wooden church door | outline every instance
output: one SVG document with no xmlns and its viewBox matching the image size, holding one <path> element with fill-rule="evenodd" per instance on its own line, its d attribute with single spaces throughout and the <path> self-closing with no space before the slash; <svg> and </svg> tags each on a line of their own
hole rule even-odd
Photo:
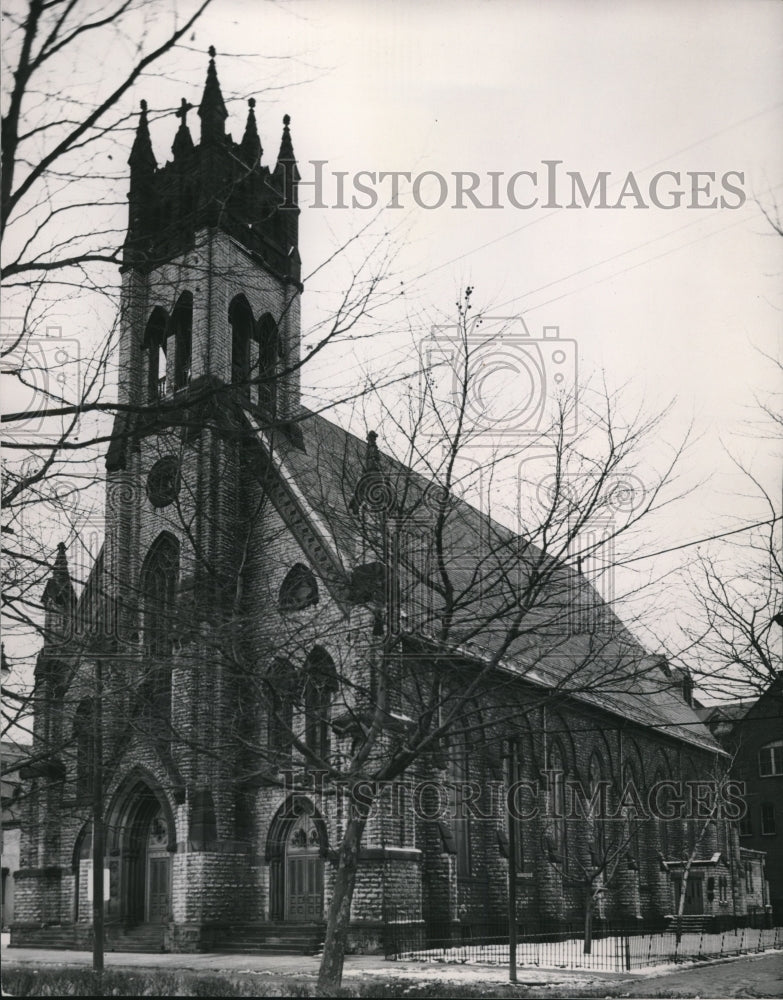
<svg viewBox="0 0 783 1000">
<path fill-rule="evenodd" d="M 286 919 L 298 922 L 310 922 L 321 921 L 323 914 L 323 864 L 320 852 L 320 840 L 317 828 L 311 817 L 302 815 L 294 825 L 286 843 Z"/>
<path fill-rule="evenodd" d="M 166 825 L 161 816 L 157 815 L 151 820 L 147 845 L 146 884 L 146 921 L 153 923 L 160 923 L 166 921 L 169 909 L 170 856 L 167 848 L 168 836 Z"/>
</svg>

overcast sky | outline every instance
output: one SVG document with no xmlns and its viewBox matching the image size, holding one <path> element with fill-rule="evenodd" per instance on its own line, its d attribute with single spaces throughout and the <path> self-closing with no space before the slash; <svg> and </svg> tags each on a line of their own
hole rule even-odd
<svg viewBox="0 0 783 1000">
<path fill-rule="evenodd" d="M 652 549 L 700 538 L 763 515 L 745 493 L 725 448 L 747 458 L 772 490 L 780 490 L 780 447 L 749 432 L 756 399 L 778 388 L 775 369 L 763 354 L 781 357 L 783 246 L 757 208 L 783 205 L 783 5 L 770 2 L 315 2 L 259 4 L 247 0 L 223 0 L 203 20 L 181 63 L 180 79 L 194 81 L 183 95 L 197 102 L 209 43 L 218 49 L 218 73 L 227 97 L 255 97 L 267 163 L 276 156 L 283 112 L 292 115 L 292 135 L 305 182 L 322 166 L 327 209 L 312 208 L 313 188 L 302 189 L 301 252 L 306 274 L 346 235 L 368 220 L 372 212 L 341 209 L 333 173 L 346 171 L 346 202 L 358 171 L 408 171 L 413 179 L 429 170 L 445 177 L 449 196 L 440 208 L 421 208 L 410 185 L 401 182 L 400 210 L 386 209 L 383 220 L 404 243 L 393 265 L 400 304 L 383 315 L 383 331 L 332 355 L 305 376 L 314 403 L 336 398 L 361 364 L 397 361 L 411 351 L 410 321 L 426 336 L 426 321 L 453 318 L 453 301 L 471 284 L 476 309 L 502 315 L 522 315 L 532 335 L 558 325 L 561 337 L 576 341 L 581 377 L 604 372 L 611 386 L 627 386 L 631 401 L 644 400 L 651 411 L 676 397 L 670 440 L 693 421 L 698 440 L 684 470 L 686 481 L 702 484 L 656 528 Z M 560 161 L 558 204 L 571 202 L 567 171 L 578 172 L 589 189 L 600 171 L 608 171 L 608 204 L 615 204 L 631 171 L 647 208 L 631 193 L 621 209 L 546 208 L 545 161 Z M 502 175 L 498 209 L 456 208 L 455 170 L 479 175 L 481 204 L 492 203 L 491 172 Z M 651 202 L 651 178 L 663 171 L 680 172 L 680 208 L 660 209 Z M 303 299 L 304 339 L 329 300 L 315 277 Z M 531 179 L 520 179 L 516 198 L 524 204 L 538 195 L 539 205 L 515 208 L 506 191 L 507 179 L 518 171 L 538 172 L 534 191 Z M 698 194 L 694 208 L 689 171 L 716 174 L 710 190 Z M 246 113 L 243 101 L 229 102 L 230 129 L 239 138 Z M 439 181 L 422 181 L 418 201 L 434 204 L 440 195 Z M 675 179 L 660 179 L 659 201 L 670 204 Z M 381 206 L 390 198 L 389 180 L 373 186 Z M 743 199 L 722 186 L 721 177 L 743 190 Z"/>
<path fill-rule="evenodd" d="M 387 368 L 413 356 L 412 342 L 427 337 L 431 323 L 452 321 L 454 300 L 470 284 L 475 308 L 491 315 L 522 316 L 533 338 L 552 325 L 574 346 L 581 378 L 604 374 L 611 387 L 626 386 L 631 409 L 642 401 L 651 411 L 676 398 L 667 441 L 693 422 L 698 442 L 682 472 L 697 488 L 691 497 L 656 525 L 649 551 L 711 535 L 764 514 L 744 492 L 726 449 L 747 458 L 771 490 L 781 490 L 780 444 L 749 433 L 758 394 L 767 399 L 776 386 L 775 368 L 763 355 L 781 358 L 783 244 L 758 209 L 783 204 L 783 4 L 761 0 L 478 2 L 392 2 L 215 0 L 186 46 L 160 64 L 166 77 L 142 78 L 127 102 L 128 113 L 145 97 L 156 115 L 152 135 L 159 163 L 169 158 L 181 96 L 198 105 L 207 65 L 206 49 L 214 45 L 233 138 L 242 136 L 249 96 L 254 96 L 266 164 L 275 162 L 284 114 L 288 114 L 303 181 L 313 181 L 321 160 L 325 208 L 313 207 L 313 187 L 303 187 L 299 246 L 306 275 L 343 240 L 372 219 L 375 234 L 387 227 L 397 248 L 388 281 L 400 293 L 360 331 L 373 334 L 332 351 L 304 373 L 308 402 L 317 406 L 340 398 L 366 367 Z M 377 213 L 389 200 L 390 182 L 364 182 L 377 192 L 376 210 L 339 208 L 336 174 L 344 171 L 349 206 L 358 172 L 408 171 L 413 183 L 400 185 L 400 208 Z M 329 313 L 338 285 L 320 273 L 307 283 L 303 304 L 303 338 Z M 571 172 L 590 190 L 599 172 L 607 172 L 607 203 L 624 208 L 571 208 Z M 478 201 L 492 203 L 492 174 L 498 178 L 498 208 L 457 207 L 456 171 L 478 175 Z M 559 161 L 556 207 L 547 207 L 546 161 Z M 665 171 L 656 192 L 664 205 L 682 190 L 680 207 L 657 208 L 650 193 L 651 179 Z M 694 197 L 689 172 L 712 173 L 716 179 Z M 514 206 L 507 179 L 522 170 L 537 176 L 520 176 L 511 194 L 529 209 Z M 117 58 L 132 53 L 133 38 L 116 39 Z M 439 188 L 442 176 L 447 196 L 438 208 Z M 198 120 L 193 113 L 190 123 L 197 142 Z"/>
<path fill-rule="evenodd" d="M 393 264 L 412 312 L 419 307 L 448 318 L 457 291 L 470 283 L 477 309 L 522 314 L 534 336 L 547 324 L 576 340 L 584 371 L 606 369 L 617 386 L 633 379 L 652 404 L 678 395 L 684 423 L 694 415 L 714 452 L 719 435 L 738 430 L 755 391 L 770 387 L 775 376 L 758 351 L 776 354 L 780 348 L 782 240 L 772 235 L 755 202 L 783 204 L 783 5 L 755 0 L 726 2 L 375 3 L 355 2 L 257 4 L 241 0 L 221 0 L 205 17 L 181 62 L 180 80 L 193 80 L 183 95 L 198 101 L 206 60 L 198 52 L 215 43 L 219 75 L 226 97 L 255 96 L 266 163 L 277 154 L 282 113 L 289 113 L 303 180 L 313 180 L 321 159 L 327 209 L 312 208 L 312 189 L 302 191 L 301 249 L 305 274 L 320 261 L 334 241 L 369 219 L 370 211 L 338 209 L 335 172 L 345 171 L 349 202 L 353 175 L 360 171 L 438 172 L 448 183 L 448 200 L 441 208 L 422 209 L 403 180 L 402 210 L 385 212 L 388 223 L 404 230 L 408 242 Z M 614 203 L 630 170 L 650 208 L 635 208 L 636 198 L 626 196 L 623 209 L 545 209 L 544 160 L 558 160 L 563 205 L 570 201 L 570 183 L 563 171 L 579 172 L 589 189 L 599 171 L 608 171 L 609 203 Z M 502 172 L 500 209 L 455 208 L 455 170 L 479 174 L 478 200 L 491 202 L 490 172 Z M 667 211 L 651 205 L 648 186 L 656 172 L 681 172 L 682 207 Z M 728 207 L 692 208 L 688 171 L 713 171 L 717 180 L 699 202 L 723 195 Z M 521 170 L 538 171 L 538 191 L 524 178 L 515 189 L 520 202 L 539 194 L 539 206 L 515 209 L 504 190 L 508 177 Z M 743 173 L 744 206 L 719 183 L 726 172 Z M 391 324 L 385 341 L 372 344 L 375 356 L 409 344 Z M 244 101 L 229 102 L 229 128 L 238 139 L 245 120 Z M 165 157 L 176 121 L 158 127 L 157 153 Z M 419 201 L 437 201 L 437 182 L 431 178 L 421 186 Z M 305 292 L 305 330 L 322 308 Z M 382 205 L 390 195 L 390 181 L 374 184 Z M 677 183 L 664 177 L 659 188 L 661 201 Z"/>
</svg>

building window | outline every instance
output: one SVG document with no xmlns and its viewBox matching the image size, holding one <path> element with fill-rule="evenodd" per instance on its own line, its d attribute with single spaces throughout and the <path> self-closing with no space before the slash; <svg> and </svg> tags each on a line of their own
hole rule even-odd
<svg viewBox="0 0 783 1000">
<path fill-rule="evenodd" d="M 292 743 L 293 713 L 293 703 L 291 687 L 294 676 L 293 666 L 287 660 L 277 659 L 273 663 L 271 682 L 273 686 L 269 697 L 268 716 L 268 744 L 270 752 L 277 757 L 278 762 L 290 762 Z"/>
<path fill-rule="evenodd" d="M 719 903 L 728 903 L 728 880 L 726 876 L 719 876 Z"/>
<path fill-rule="evenodd" d="M 466 797 L 470 795 L 470 752 L 464 734 L 457 734 L 451 749 L 449 764 L 450 768 L 449 811 L 453 817 L 452 824 L 456 857 L 456 872 L 458 877 L 466 878 L 471 876 L 471 839 L 470 820 L 466 804 Z"/>
<path fill-rule="evenodd" d="M 508 820 L 509 834 L 513 823 L 515 864 L 516 871 L 524 871 L 525 863 L 525 825 L 522 820 L 520 814 L 527 806 L 521 800 L 518 791 L 508 805 L 514 808 L 507 812 Z M 513 787 L 524 780 L 524 751 L 523 744 L 519 741 L 515 741 L 509 746 L 508 767 L 508 786 Z"/>
<path fill-rule="evenodd" d="M 279 352 L 279 339 L 277 326 L 270 314 L 266 313 L 260 319 L 258 323 L 259 376 L 258 389 L 258 405 L 271 414 L 275 412 L 276 392 L 276 371 Z"/>
<path fill-rule="evenodd" d="M 143 618 L 145 642 L 151 656 L 158 658 L 168 657 L 171 652 L 171 637 L 175 624 L 173 619 L 175 590 L 179 567 L 179 545 L 175 538 L 167 533 L 162 533 L 152 545 L 142 567 L 141 578 L 141 588 L 143 600 Z"/>
<path fill-rule="evenodd" d="M 148 668 L 149 672 L 140 689 L 142 708 L 147 714 L 169 719 L 171 706 L 171 669 L 172 635 L 175 630 L 175 606 L 176 586 L 179 573 L 179 544 L 173 536 L 163 532 L 152 545 L 143 565 L 141 575 L 142 613 L 144 640 L 149 655 L 153 661 Z"/>
<path fill-rule="evenodd" d="M 174 456 L 166 456 L 156 461 L 147 477 L 146 490 L 148 498 L 155 508 L 162 509 L 175 501 L 179 493 L 180 487 L 180 479 L 179 460 Z"/>
<path fill-rule="evenodd" d="M 590 761 L 588 776 L 588 788 L 591 801 L 598 794 L 597 802 L 587 819 L 590 855 L 594 866 L 599 867 L 604 864 L 606 848 L 606 835 L 602 812 L 602 804 L 600 800 L 601 785 L 604 780 L 602 760 L 598 754 L 594 753 Z"/>
<path fill-rule="evenodd" d="M 337 688 L 337 682 L 334 664 L 330 656 L 321 647 L 316 647 L 308 657 L 305 668 L 304 700 L 305 716 L 305 744 L 308 750 L 320 760 L 325 762 L 328 758 L 329 746 L 329 719 L 332 696 Z"/>
<path fill-rule="evenodd" d="M 150 316 L 144 334 L 143 346 L 147 354 L 147 391 L 148 401 L 154 402 L 166 395 L 166 383 L 168 320 L 166 312 L 160 307 L 156 307 Z"/>
<path fill-rule="evenodd" d="M 559 743 L 554 742 L 549 755 L 549 803 L 551 819 L 551 834 L 548 849 L 549 859 L 556 864 L 563 873 L 568 871 L 568 842 L 566 820 L 566 800 L 565 785 L 566 779 L 565 756 Z"/>
<path fill-rule="evenodd" d="M 753 869 L 752 863 L 748 862 L 745 865 L 745 887 L 747 892 L 752 892 L 754 888 Z"/>
<path fill-rule="evenodd" d="M 776 834 L 775 812 L 774 803 L 766 802 L 761 804 L 761 831 L 762 835 L 770 836 Z"/>
<path fill-rule="evenodd" d="M 665 860 L 670 858 L 670 836 L 669 831 L 671 821 L 659 815 L 657 819 L 657 823 L 660 840 L 660 846 L 662 854 Z M 658 770 L 655 775 L 653 784 L 653 788 L 660 788 L 662 784 L 666 779 L 666 771 Z"/>
<path fill-rule="evenodd" d="M 640 832 L 639 818 L 635 807 L 631 806 L 623 809 L 626 826 L 625 834 L 627 842 L 627 850 L 625 854 L 630 866 L 638 871 L 641 855 Z M 630 762 L 626 762 L 623 771 L 624 788 L 632 787 L 637 790 L 641 787 L 636 772 Z"/>
<path fill-rule="evenodd" d="M 288 572 L 281 586 L 278 601 L 279 610 L 283 613 L 288 613 L 302 610 L 318 603 L 319 597 L 317 583 L 313 574 L 304 564 L 296 564 Z"/>
<path fill-rule="evenodd" d="M 759 752 L 759 775 L 763 777 L 783 775 L 783 741 L 776 741 L 761 748 Z"/>
<path fill-rule="evenodd" d="M 233 299 L 229 308 L 229 321 L 232 331 L 232 382 L 243 400 L 250 402 L 251 362 L 251 344 L 255 339 L 255 325 L 251 309 L 246 299 L 242 294 Z"/>
<path fill-rule="evenodd" d="M 93 702 L 89 699 L 84 699 L 78 705 L 74 718 L 73 733 L 76 755 L 76 795 L 78 799 L 87 799 L 91 795 L 94 785 L 95 749 L 93 725 Z"/>
<path fill-rule="evenodd" d="M 748 837 L 753 835 L 752 820 L 749 807 L 748 810 L 740 819 L 739 824 L 739 833 L 740 837 Z"/>
<path fill-rule="evenodd" d="M 193 300 L 191 292 L 184 292 L 178 300 L 172 315 L 171 325 L 174 337 L 175 347 L 175 389 L 185 388 L 191 381 L 192 327 Z"/>
</svg>

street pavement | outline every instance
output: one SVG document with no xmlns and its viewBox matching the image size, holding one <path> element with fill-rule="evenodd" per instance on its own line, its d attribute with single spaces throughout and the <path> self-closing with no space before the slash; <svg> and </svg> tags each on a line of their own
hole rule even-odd
<svg viewBox="0 0 783 1000">
<path fill-rule="evenodd" d="M 776 951 L 742 957 L 707 965 L 700 965 L 658 976 L 646 976 L 643 981 L 637 982 L 621 992 L 632 997 L 649 997 L 659 993 L 665 996 L 699 996 L 703 1000 L 719 998 L 762 997 L 783 998 L 783 951 Z"/>
</svg>

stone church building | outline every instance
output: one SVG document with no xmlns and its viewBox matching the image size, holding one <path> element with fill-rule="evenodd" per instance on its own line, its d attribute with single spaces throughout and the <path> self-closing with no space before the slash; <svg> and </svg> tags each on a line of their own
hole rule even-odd
<svg viewBox="0 0 783 1000">
<path fill-rule="evenodd" d="M 15 892 L 14 945 L 86 946 L 91 937 L 93 809 L 102 813 L 107 947 L 161 950 L 317 946 L 331 896 L 340 845 L 358 791 L 353 776 L 383 775 L 384 762 L 418 739 L 419 751 L 381 794 L 364 830 L 351 913 L 352 948 L 377 948 L 390 924 L 404 921 L 433 936 L 475 934 L 506 911 L 509 864 L 515 866 L 520 920 L 531 932 L 581 920 L 591 871 L 598 917 L 611 924 L 663 926 L 675 909 L 687 859 L 686 913 L 725 923 L 746 915 L 752 890 L 741 865 L 735 825 L 727 814 L 691 815 L 688 781 L 715 779 L 727 757 L 695 715 L 688 677 L 641 647 L 608 609 L 596 618 L 580 614 L 590 589 L 574 572 L 545 560 L 543 571 L 559 595 L 547 612 L 537 605 L 510 642 L 507 622 L 517 604 L 503 604 L 501 589 L 517 573 L 528 588 L 533 549 L 461 501 L 440 502 L 427 481 L 382 452 L 373 431 L 363 441 L 300 404 L 300 269 L 296 165 L 288 115 L 274 167 L 265 165 L 252 99 L 239 143 L 230 134 L 212 49 L 194 143 L 184 99 L 168 163 L 156 163 L 144 103 L 130 157 L 129 222 L 123 257 L 118 409 L 106 460 L 105 542 L 86 580 L 72 579 L 65 545 L 60 545 L 45 592 L 46 640 L 36 668 L 35 740 L 42 761 L 26 771 L 29 788 Z M 450 641 L 434 627 L 445 592 L 429 571 L 412 569 L 444 511 L 451 520 L 443 548 L 460 590 L 480 597 L 450 610 Z M 608 818 L 571 810 L 572 784 L 592 792 L 604 786 Z M 400 513 L 408 501 L 420 531 L 400 556 Z M 510 786 L 519 788 L 514 816 L 504 807 Z"/>
</svg>

